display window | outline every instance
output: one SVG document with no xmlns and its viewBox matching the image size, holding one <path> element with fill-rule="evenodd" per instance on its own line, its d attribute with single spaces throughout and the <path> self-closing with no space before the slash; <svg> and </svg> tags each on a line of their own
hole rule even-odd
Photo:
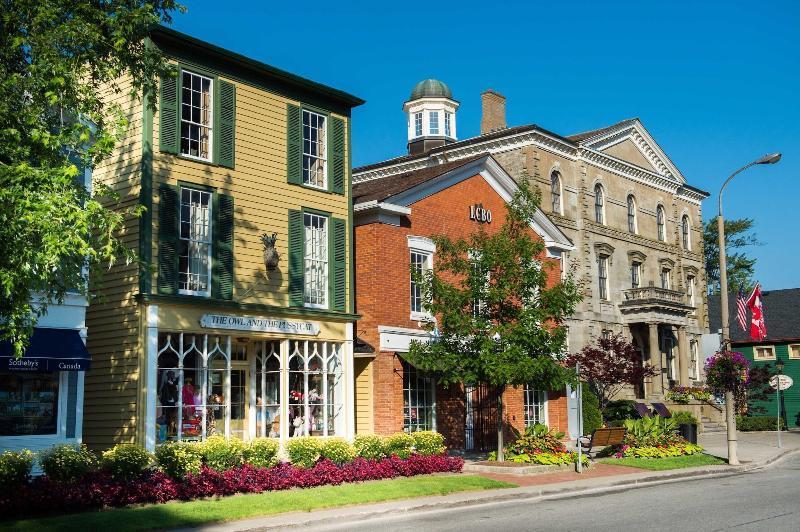
<svg viewBox="0 0 800 532">
<path fill-rule="evenodd" d="M 54 435 L 58 432 L 57 428 L 59 389 L 59 373 L 37 373 L 25 374 L 6 372 L 0 372 L 0 436 Z"/>
</svg>

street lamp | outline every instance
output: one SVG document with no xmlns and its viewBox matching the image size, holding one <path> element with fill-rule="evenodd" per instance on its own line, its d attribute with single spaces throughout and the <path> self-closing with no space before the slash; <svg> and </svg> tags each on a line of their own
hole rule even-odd
<svg viewBox="0 0 800 532">
<path fill-rule="evenodd" d="M 776 368 L 777 372 L 776 379 L 777 414 L 778 443 L 778 448 L 782 448 L 781 433 L 781 399 L 780 395 L 781 387 L 781 375 L 783 371 L 784 367 L 784 363 L 781 358 L 776 356 Z"/>
<path fill-rule="evenodd" d="M 730 347 L 729 313 L 728 302 L 728 293 L 724 222 L 722 210 L 722 196 L 725 189 L 733 177 L 756 164 L 775 164 L 781 159 L 781 153 L 772 153 L 764 156 L 740 168 L 728 177 L 721 188 L 718 197 L 718 227 L 719 249 L 720 279 L 721 310 L 722 326 L 722 349 L 726 352 Z M 728 462 L 732 465 L 738 465 L 736 427 L 733 393 L 729 391 L 725 393 L 728 452 Z"/>
</svg>

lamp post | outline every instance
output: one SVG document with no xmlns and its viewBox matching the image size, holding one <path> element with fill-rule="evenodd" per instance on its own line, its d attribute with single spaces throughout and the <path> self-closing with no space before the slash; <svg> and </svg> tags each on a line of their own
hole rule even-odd
<svg viewBox="0 0 800 532">
<path fill-rule="evenodd" d="M 782 448 L 781 431 L 781 399 L 780 395 L 781 387 L 781 375 L 784 367 L 784 363 L 782 359 L 776 356 L 777 383 L 776 381 L 777 410 L 777 418 L 778 440 L 778 448 Z"/>
<path fill-rule="evenodd" d="M 728 177 L 721 188 L 718 197 L 718 216 L 717 220 L 718 228 L 720 276 L 721 313 L 722 323 L 722 349 L 726 351 L 730 349 L 730 340 L 727 271 L 725 244 L 724 222 L 722 210 L 722 195 L 729 182 L 738 174 L 756 164 L 775 164 L 782 158 L 780 153 L 769 154 L 742 167 Z M 733 392 L 729 391 L 725 393 L 728 452 L 728 462 L 732 465 L 738 465 L 736 426 Z"/>
</svg>

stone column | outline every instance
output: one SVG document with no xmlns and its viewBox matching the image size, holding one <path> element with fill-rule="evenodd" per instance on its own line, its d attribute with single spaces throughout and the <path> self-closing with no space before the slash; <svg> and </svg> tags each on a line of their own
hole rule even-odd
<svg viewBox="0 0 800 532">
<path fill-rule="evenodd" d="M 689 386 L 689 359 L 687 335 L 685 326 L 682 325 L 677 327 L 678 333 L 679 357 L 679 382 L 681 386 Z"/>
<path fill-rule="evenodd" d="M 648 323 L 649 333 L 649 349 L 650 363 L 659 373 L 651 378 L 651 384 L 649 392 L 649 396 L 663 396 L 661 352 L 659 342 L 658 327 L 658 323 Z"/>
</svg>

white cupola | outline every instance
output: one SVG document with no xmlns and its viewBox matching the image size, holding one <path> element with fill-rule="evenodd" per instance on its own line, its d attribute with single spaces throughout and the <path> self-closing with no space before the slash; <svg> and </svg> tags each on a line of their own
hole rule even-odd
<svg viewBox="0 0 800 532">
<path fill-rule="evenodd" d="M 403 110 L 407 117 L 408 135 L 408 154 L 417 154 L 426 152 L 433 148 L 457 141 L 456 118 L 456 112 L 460 104 L 453 99 L 451 91 L 445 83 L 434 79 L 426 79 L 416 84 L 411 93 L 409 100 L 404 103 Z"/>
</svg>

